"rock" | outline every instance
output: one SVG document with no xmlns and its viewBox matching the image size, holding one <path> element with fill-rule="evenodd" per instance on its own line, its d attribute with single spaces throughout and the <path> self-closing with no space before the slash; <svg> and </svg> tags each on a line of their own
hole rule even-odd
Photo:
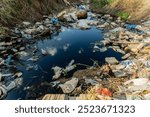
<svg viewBox="0 0 150 117">
<path fill-rule="evenodd" d="M 85 81 L 85 82 L 88 86 L 88 84 L 95 86 L 97 83 L 98 85 L 98 81 L 94 80 L 95 79 L 90 79 L 86 78 Z"/>
<path fill-rule="evenodd" d="M 116 78 L 123 78 L 128 76 L 129 75 L 125 72 L 121 70 L 115 70 L 111 71 L 113 72 Z"/>
<path fill-rule="evenodd" d="M 91 28 L 88 24 L 89 21 L 87 20 L 79 20 L 77 23 L 77 27 L 83 30 L 90 29 Z"/>
<path fill-rule="evenodd" d="M 46 37 L 46 36 L 50 36 L 51 34 L 52 33 L 50 29 L 45 29 L 47 30 L 42 31 L 40 35 L 39 33 L 39 36 Z"/>
<path fill-rule="evenodd" d="M 88 15 L 87 12 L 88 11 L 83 10 L 79 10 L 77 13 L 77 18 L 80 19 L 86 19 Z"/>
<path fill-rule="evenodd" d="M 111 16 L 109 14 L 105 14 L 102 18 L 105 19 L 109 19 Z"/>
<path fill-rule="evenodd" d="M 103 23 L 105 24 L 99 25 L 98 24 L 97 28 L 104 28 L 110 25 L 109 24 L 108 22 Z"/>
<path fill-rule="evenodd" d="M 129 53 L 127 54 L 123 56 L 122 55 L 122 59 L 126 59 L 130 57 L 132 55 Z"/>
<path fill-rule="evenodd" d="M 29 22 L 22 22 L 22 24 L 26 27 L 31 25 L 31 23 Z"/>
<path fill-rule="evenodd" d="M 123 65 L 119 64 L 117 65 L 111 65 L 110 68 L 114 70 L 122 70 L 126 67 Z"/>
<path fill-rule="evenodd" d="M 67 12 L 65 11 L 60 12 L 57 16 L 57 18 L 61 21 L 65 21 L 66 20 L 64 16 Z"/>
<path fill-rule="evenodd" d="M 25 50 L 25 47 L 22 47 L 18 50 L 22 51 Z"/>
<path fill-rule="evenodd" d="M 78 83 L 78 78 L 72 78 L 72 79 L 63 84 L 60 84 L 59 87 L 61 87 L 61 88 L 64 94 L 65 93 L 71 93 L 76 87 Z"/>
<path fill-rule="evenodd" d="M 121 32 L 125 31 L 125 29 L 121 27 L 118 27 L 109 31 L 114 33 L 118 32 L 120 32 L 123 31 Z"/>
<path fill-rule="evenodd" d="M 2 51 L 6 49 L 6 47 L 0 47 L 0 51 Z"/>
<path fill-rule="evenodd" d="M 124 84 L 125 85 L 134 85 L 139 86 L 148 84 L 149 80 L 148 78 L 137 78 L 139 79 L 134 79 L 126 81 Z"/>
<path fill-rule="evenodd" d="M 36 21 L 35 26 L 39 26 L 43 24 L 41 22 L 37 22 Z"/>
<path fill-rule="evenodd" d="M 106 57 L 105 60 L 108 64 L 113 64 L 111 65 L 118 64 L 119 63 L 117 59 L 114 57 Z"/>
<path fill-rule="evenodd" d="M 35 29 L 27 29 L 23 31 L 27 34 L 31 34 L 29 35 L 36 33 L 38 31 Z"/>
</svg>

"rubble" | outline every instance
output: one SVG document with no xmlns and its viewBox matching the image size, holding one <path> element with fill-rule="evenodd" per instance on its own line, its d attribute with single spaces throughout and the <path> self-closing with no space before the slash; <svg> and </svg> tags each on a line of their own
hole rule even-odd
<svg viewBox="0 0 150 117">
<path fill-rule="evenodd" d="M 65 93 L 71 93 L 76 87 L 78 83 L 78 78 L 72 78 L 72 79 L 63 84 L 61 84 L 60 83 L 59 88 L 60 86 L 63 92 L 63 93 L 67 94 Z"/>
<path fill-rule="evenodd" d="M 88 15 L 86 14 L 88 13 L 84 10 L 80 10 L 75 14 L 77 14 L 77 18 L 80 19 L 86 19 Z"/>
<path fill-rule="evenodd" d="M 115 64 L 118 64 L 119 63 L 117 59 L 114 57 L 106 57 L 105 60 L 108 64 L 113 64 L 111 65 Z"/>
</svg>

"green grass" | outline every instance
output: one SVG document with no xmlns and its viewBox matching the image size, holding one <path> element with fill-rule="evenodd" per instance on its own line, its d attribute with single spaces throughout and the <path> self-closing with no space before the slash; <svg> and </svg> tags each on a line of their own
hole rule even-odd
<svg viewBox="0 0 150 117">
<path fill-rule="evenodd" d="M 96 8 L 101 8 L 105 6 L 106 5 L 108 5 L 115 1 L 116 0 L 92 0 L 93 6 Z"/>
<path fill-rule="evenodd" d="M 130 15 L 130 14 L 126 12 L 121 11 L 117 13 L 117 16 L 123 18 L 121 19 L 128 20 Z"/>
</svg>

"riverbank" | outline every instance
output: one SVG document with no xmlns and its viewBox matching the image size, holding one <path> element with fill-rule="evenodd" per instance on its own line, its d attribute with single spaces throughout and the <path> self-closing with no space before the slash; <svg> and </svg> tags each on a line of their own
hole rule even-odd
<svg viewBox="0 0 150 117">
<path fill-rule="evenodd" d="M 45 14 L 46 16 L 49 15 L 53 16 L 54 15 L 63 9 L 69 7 L 69 5 L 62 0 L 54 1 L 56 0 L 48 0 L 50 1 L 44 0 L 43 1 L 37 0 L 21 0 L 23 1 L 17 0 L 2 0 L 0 4 L 0 35 L 10 34 L 9 29 L 10 28 L 17 25 L 18 24 L 22 23 L 23 21 L 30 22 L 40 21 L 44 18 Z M 78 2 L 75 0 L 68 0 L 69 3 L 70 1 L 70 5 Z"/>
<path fill-rule="evenodd" d="M 146 20 L 150 18 L 149 12 L 150 10 L 150 5 L 149 0 L 91 0 L 91 9 L 92 9 L 97 12 L 104 13 L 106 13 L 120 17 L 125 20 L 126 20 L 131 23 L 140 23 L 142 19 L 143 20 Z"/>
</svg>

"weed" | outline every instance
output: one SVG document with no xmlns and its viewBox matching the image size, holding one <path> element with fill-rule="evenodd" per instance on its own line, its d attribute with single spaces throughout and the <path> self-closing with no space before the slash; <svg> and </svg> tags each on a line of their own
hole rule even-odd
<svg viewBox="0 0 150 117">
<path fill-rule="evenodd" d="M 128 20 L 130 15 L 129 14 L 129 13 L 121 11 L 117 13 L 117 16 L 120 17 L 126 21 L 127 20 Z"/>
</svg>

